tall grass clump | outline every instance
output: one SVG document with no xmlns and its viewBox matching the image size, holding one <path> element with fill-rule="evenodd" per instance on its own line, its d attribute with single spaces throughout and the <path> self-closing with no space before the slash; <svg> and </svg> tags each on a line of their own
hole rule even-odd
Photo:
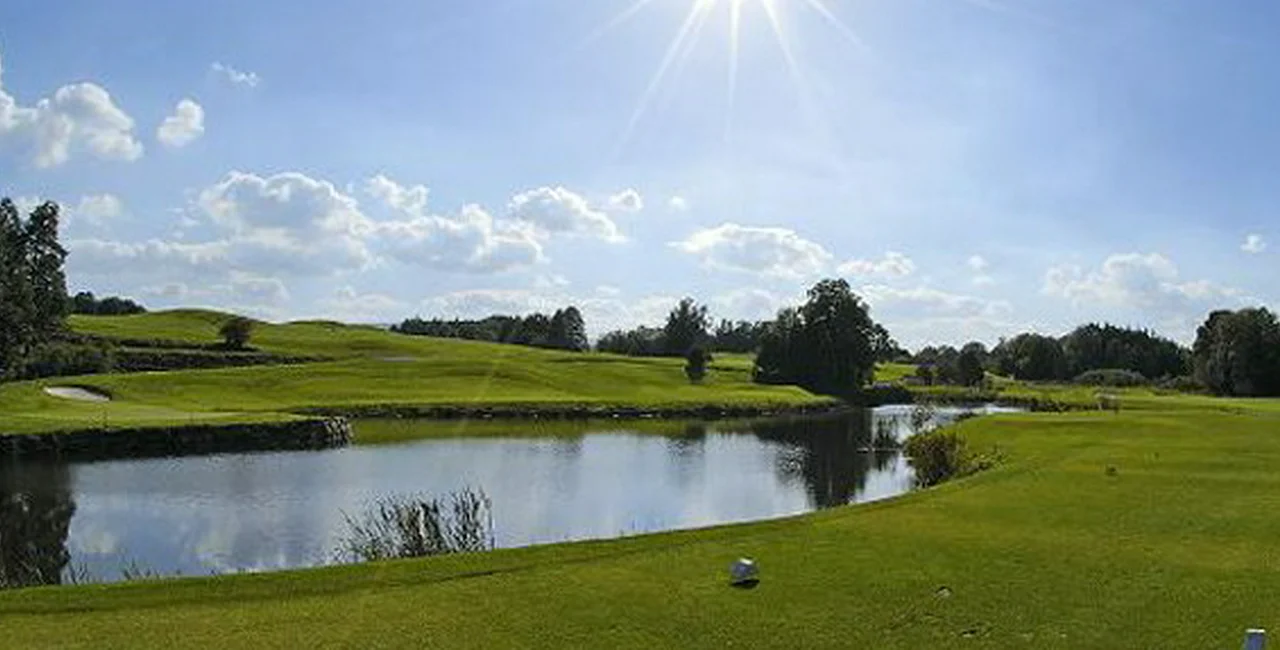
<svg viewBox="0 0 1280 650">
<path fill-rule="evenodd" d="M 340 543 L 337 555 L 340 561 L 362 562 L 486 551 L 495 547 L 490 499 L 481 491 L 467 488 L 441 498 L 431 498 L 415 495 L 381 497 L 359 518 L 344 514 L 347 533 Z"/>
</svg>

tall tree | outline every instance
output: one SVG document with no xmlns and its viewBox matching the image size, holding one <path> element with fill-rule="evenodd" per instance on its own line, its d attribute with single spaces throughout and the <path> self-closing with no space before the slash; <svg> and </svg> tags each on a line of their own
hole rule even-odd
<svg viewBox="0 0 1280 650">
<path fill-rule="evenodd" d="M 707 331 L 710 325 L 707 307 L 698 305 L 692 298 L 684 298 L 670 312 L 663 330 L 664 353 L 669 356 L 685 356 L 693 347 L 702 343 L 707 337 Z"/>
<path fill-rule="evenodd" d="M 1265 308 L 1250 308 L 1232 312 L 1215 310 L 1198 330 L 1193 352 L 1196 376 L 1215 393 L 1236 396 L 1280 396 L 1280 326 L 1275 315 Z"/>
<path fill-rule="evenodd" d="M 59 210 L 56 203 L 45 202 L 33 211 L 25 225 L 25 247 L 28 282 L 30 286 L 32 306 L 32 327 L 36 342 L 44 342 L 63 325 L 68 309 L 64 266 L 67 252 L 58 241 Z"/>
<path fill-rule="evenodd" d="M 807 302 L 797 310 L 783 310 L 764 339 L 756 362 L 755 379 L 762 383 L 794 383 L 819 391 L 838 393 L 856 390 L 871 380 L 875 362 L 873 344 L 874 324 L 864 303 L 851 290 L 847 281 L 826 279 L 809 289 Z"/>
<path fill-rule="evenodd" d="M 16 207 L 8 198 L 0 199 L 0 377 L 13 371 L 27 353 L 34 339 L 33 314 L 35 310 L 29 276 L 26 248 L 26 230 Z"/>
</svg>

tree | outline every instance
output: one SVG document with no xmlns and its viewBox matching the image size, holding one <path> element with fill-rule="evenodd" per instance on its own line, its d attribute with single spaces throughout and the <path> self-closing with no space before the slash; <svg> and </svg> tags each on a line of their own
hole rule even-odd
<svg viewBox="0 0 1280 650">
<path fill-rule="evenodd" d="M 797 310 L 780 312 L 774 327 L 764 339 L 756 364 L 755 380 L 762 383 L 794 383 L 817 391 L 837 393 L 855 390 L 869 382 L 874 370 L 875 360 L 873 347 L 874 323 L 861 299 L 853 293 L 845 280 L 828 279 L 819 282 L 808 291 L 808 301 Z"/>
<path fill-rule="evenodd" d="M 872 348 L 877 362 L 892 362 L 908 355 L 890 335 L 886 328 L 876 322 L 872 327 Z"/>
<path fill-rule="evenodd" d="M 556 311 L 550 320 L 548 346 L 556 348 L 577 351 L 587 350 L 589 346 L 586 335 L 584 321 L 577 307 L 571 306 L 567 308 Z"/>
<path fill-rule="evenodd" d="M 664 353 L 669 356 L 684 356 L 695 346 L 701 344 L 707 337 L 707 331 L 710 325 L 707 307 L 698 305 L 692 298 L 684 298 L 670 312 L 663 330 Z"/>
<path fill-rule="evenodd" d="M 978 349 L 971 344 L 965 346 L 960 352 L 956 361 L 956 382 L 966 386 L 975 386 L 981 384 L 985 375 L 983 361 L 983 356 Z"/>
<path fill-rule="evenodd" d="M 45 202 L 32 212 L 26 224 L 24 233 L 27 277 L 31 292 L 32 310 L 32 328 L 36 336 L 36 342 L 43 343 L 55 332 L 61 328 L 67 314 L 66 283 L 64 268 L 67 252 L 58 241 L 58 205 L 52 202 Z"/>
<path fill-rule="evenodd" d="M 9 374 L 26 354 L 31 343 L 34 306 L 32 294 L 28 278 L 24 228 L 16 206 L 7 198 L 0 199 L 0 375 Z"/>
<path fill-rule="evenodd" d="M 684 370 L 691 383 L 700 384 L 706 376 L 707 365 L 711 359 L 711 355 L 707 353 L 705 349 L 699 346 L 695 346 L 689 350 L 686 356 L 686 363 Z"/>
<path fill-rule="evenodd" d="M 1067 378 L 1067 366 L 1061 343 L 1052 337 L 1031 333 L 1022 333 L 1011 339 L 1001 341 L 992 354 L 1001 373 L 1010 375 L 1018 379 L 1034 381 L 1058 380 Z"/>
<path fill-rule="evenodd" d="M 1121 369 L 1140 373 L 1148 379 L 1186 375 L 1188 368 L 1188 352 L 1174 342 L 1157 336 L 1145 330 L 1123 328 L 1107 324 L 1102 325 L 1091 323 L 1076 328 L 1062 339 L 1062 346 L 1067 362 L 1069 375 L 1073 377 L 1092 370 Z"/>
<path fill-rule="evenodd" d="M 1211 313 L 1204 324 L 1199 327 L 1193 349 L 1193 357 L 1196 377 L 1209 389 L 1220 395 L 1243 396 L 1280 396 L 1280 326 L 1274 314 L 1265 308 L 1251 308 L 1237 311 L 1216 311 Z"/>
<path fill-rule="evenodd" d="M 220 336 L 224 339 L 226 347 L 233 349 L 244 349 L 251 339 L 254 322 L 246 317 L 236 316 L 224 322 L 219 331 Z"/>
</svg>

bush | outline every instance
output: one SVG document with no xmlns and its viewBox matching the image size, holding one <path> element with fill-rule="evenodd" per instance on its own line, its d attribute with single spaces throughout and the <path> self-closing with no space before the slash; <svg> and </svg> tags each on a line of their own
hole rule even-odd
<svg viewBox="0 0 1280 650">
<path fill-rule="evenodd" d="M 1147 385 L 1149 381 L 1141 374 L 1134 371 L 1122 369 L 1099 369 L 1082 373 L 1073 379 L 1073 383 L 1091 386 L 1126 387 Z"/>
<path fill-rule="evenodd" d="M 14 373 L 17 380 L 104 373 L 112 371 L 115 366 L 115 350 L 106 344 L 77 344 L 58 342 L 36 347 L 23 361 Z"/>
<path fill-rule="evenodd" d="M 219 331 L 219 335 L 224 339 L 225 346 L 230 349 L 245 349 L 251 337 L 254 325 L 253 321 L 247 318 L 236 316 L 224 322 Z"/>
<path fill-rule="evenodd" d="M 1207 387 L 1194 377 L 1188 375 L 1162 378 L 1157 385 L 1160 389 L 1182 392 L 1193 393 L 1203 393 L 1208 391 Z"/>
<path fill-rule="evenodd" d="M 694 347 L 686 354 L 686 364 L 684 368 L 685 373 L 691 383 L 698 384 L 702 382 L 706 375 L 707 369 L 707 364 L 712 360 L 710 355 L 703 349 L 699 347 Z"/>
<path fill-rule="evenodd" d="M 936 430 L 926 433 L 919 433 L 908 438 L 903 450 L 911 466 L 915 469 L 917 486 L 925 487 L 934 486 L 966 472 L 968 460 L 968 453 L 965 439 L 953 430 Z"/>
</svg>

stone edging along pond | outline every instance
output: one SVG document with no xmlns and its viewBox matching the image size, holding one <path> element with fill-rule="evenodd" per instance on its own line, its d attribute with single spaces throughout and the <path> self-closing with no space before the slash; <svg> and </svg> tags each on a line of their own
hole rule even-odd
<svg viewBox="0 0 1280 650">
<path fill-rule="evenodd" d="M 0 435 L 0 460 L 11 458 L 54 458 L 62 460 L 97 460 L 282 450 L 315 450 L 346 446 L 352 442 L 352 432 L 349 422 L 343 418 L 315 418 L 311 419 L 257 423 L 196 424 L 164 427 L 93 429 L 49 433 Z"/>
</svg>

